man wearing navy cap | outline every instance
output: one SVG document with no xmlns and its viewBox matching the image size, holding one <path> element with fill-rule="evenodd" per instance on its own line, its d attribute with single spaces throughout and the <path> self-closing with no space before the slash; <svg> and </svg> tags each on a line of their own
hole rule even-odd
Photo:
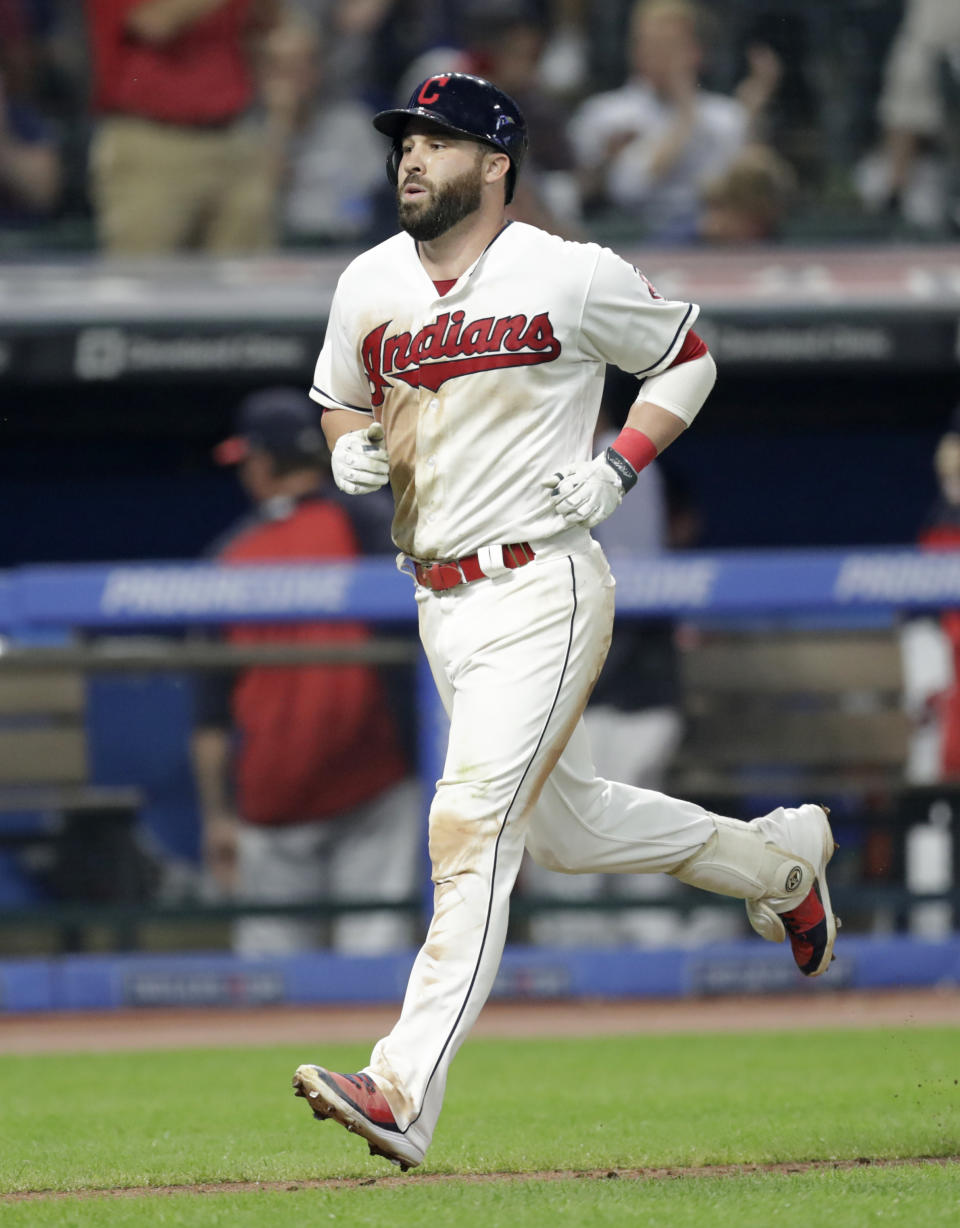
<svg viewBox="0 0 960 1228">
<path fill-rule="evenodd" d="M 371 666 L 304 665 L 288 667 L 250 667 L 225 680 L 223 674 L 203 679 L 198 687 L 193 759 L 203 822 L 204 865 L 210 880 L 224 897 L 257 903 L 341 902 L 353 898 L 403 899 L 415 894 L 417 873 L 419 808 L 416 783 L 410 776 L 384 680 Z M 313 402 L 299 389 L 273 388 L 250 394 L 238 408 L 236 433 L 214 449 L 217 462 L 234 465 L 255 509 L 213 547 L 212 556 L 224 564 L 325 561 L 390 550 L 388 500 L 384 517 L 373 512 L 360 517 L 328 478 L 328 453 Z M 327 930 L 309 918 L 245 917 L 235 928 L 235 948 L 245 954 L 281 953 L 330 942 L 341 949 L 370 952 L 408 944 L 411 936 L 394 913 L 343 915 Z M 360 623 L 245 624 L 224 628 L 224 639 L 233 644 L 355 643 L 370 639 L 371 632 Z M 375 882 L 370 876 L 371 863 L 383 867 Z"/>
</svg>

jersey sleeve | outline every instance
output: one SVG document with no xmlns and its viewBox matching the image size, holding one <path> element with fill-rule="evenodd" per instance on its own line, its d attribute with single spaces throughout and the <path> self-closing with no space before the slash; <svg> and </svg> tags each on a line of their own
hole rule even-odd
<svg viewBox="0 0 960 1228">
<path fill-rule="evenodd" d="M 370 385 L 359 359 L 357 345 L 359 338 L 351 338 L 340 303 L 343 293 L 341 279 L 332 302 L 323 344 L 317 360 L 310 397 L 326 409 L 345 409 L 372 414 Z"/>
<path fill-rule="evenodd" d="M 687 334 L 699 314 L 699 307 L 693 303 L 664 299 L 640 271 L 606 248 L 601 248 L 586 295 L 581 320 L 581 347 L 588 357 L 608 362 L 641 379 L 657 374 L 671 366 L 683 348 Z"/>
</svg>

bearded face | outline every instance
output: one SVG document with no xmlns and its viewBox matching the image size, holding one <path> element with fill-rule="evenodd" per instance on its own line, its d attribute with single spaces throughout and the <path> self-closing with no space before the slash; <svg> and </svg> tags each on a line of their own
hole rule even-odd
<svg viewBox="0 0 960 1228">
<path fill-rule="evenodd" d="M 482 196 L 482 162 L 484 151 L 478 148 L 476 159 L 471 167 L 456 177 L 436 183 L 423 176 L 411 173 L 397 188 L 398 217 L 400 226 L 417 241 L 431 241 L 445 233 L 480 207 Z M 403 197 L 403 187 L 416 184 L 425 190 L 413 197 Z"/>
</svg>

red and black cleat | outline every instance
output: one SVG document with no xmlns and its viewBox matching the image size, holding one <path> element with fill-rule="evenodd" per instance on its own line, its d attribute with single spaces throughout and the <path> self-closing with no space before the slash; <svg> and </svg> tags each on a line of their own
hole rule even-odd
<svg viewBox="0 0 960 1228">
<path fill-rule="evenodd" d="M 837 847 L 829 822 L 829 808 L 818 804 L 806 804 L 794 809 L 783 808 L 779 815 L 765 816 L 749 824 L 765 834 L 770 849 L 784 860 L 780 868 L 787 872 L 781 889 L 785 895 L 774 894 L 746 900 L 747 917 L 753 929 L 768 941 L 782 942 L 789 937 L 795 962 L 804 975 L 817 977 L 827 969 L 833 957 L 833 949 L 840 923 L 833 913 L 827 883 L 827 867 Z"/>
<path fill-rule="evenodd" d="M 790 941 L 795 961 L 801 972 L 808 976 L 816 976 L 825 971 L 834 957 L 833 950 L 840 922 L 833 912 L 826 880 L 826 869 L 837 848 L 829 823 L 830 809 L 823 804 L 813 808 L 822 811 L 823 833 L 820 855 L 814 862 L 815 876 L 812 888 L 802 902 L 790 910 L 779 914 Z"/>
<path fill-rule="evenodd" d="M 423 1153 L 406 1135 L 397 1122 L 382 1091 L 368 1074 L 339 1074 L 316 1065 L 301 1065 L 293 1077 L 294 1094 L 305 1098 L 318 1120 L 334 1119 L 351 1132 L 359 1134 L 368 1142 L 371 1154 L 383 1157 L 400 1166 L 403 1172 L 421 1162 Z"/>
<path fill-rule="evenodd" d="M 383 1094 L 370 1077 L 364 1074 L 345 1074 L 334 1072 L 315 1066 L 316 1077 L 321 1080 L 355 1110 L 381 1129 L 399 1133 L 399 1128 Z M 314 1109 L 315 1116 L 324 1119 L 332 1115 L 330 1111 L 318 1106 L 318 1098 L 307 1091 L 307 1097 Z"/>
<path fill-rule="evenodd" d="M 809 976 L 817 975 L 825 970 L 833 957 L 833 949 L 838 921 L 824 906 L 819 879 L 802 903 L 793 909 L 780 915 L 790 941 L 795 961 L 801 972 Z"/>
</svg>

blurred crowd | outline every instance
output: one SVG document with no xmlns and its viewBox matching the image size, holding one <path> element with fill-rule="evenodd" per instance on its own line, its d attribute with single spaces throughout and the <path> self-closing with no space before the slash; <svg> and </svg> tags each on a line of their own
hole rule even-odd
<svg viewBox="0 0 960 1228">
<path fill-rule="evenodd" d="M 0 0 L 0 253 L 98 249 L 113 254 L 199 251 L 237 253 L 372 242 L 394 230 L 393 203 L 383 175 L 384 143 L 368 122 L 376 110 L 406 102 L 414 83 L 449 68 L 484 75 L 516 98 L 528 118 L 531 148 L 512 215 L 572 237 L 679 244 L 896 236 L 946 238 L 960 227 L 960 4 L 943 0 L 609 0 L 594 6 L 583 0 Z"/>
</svg>

